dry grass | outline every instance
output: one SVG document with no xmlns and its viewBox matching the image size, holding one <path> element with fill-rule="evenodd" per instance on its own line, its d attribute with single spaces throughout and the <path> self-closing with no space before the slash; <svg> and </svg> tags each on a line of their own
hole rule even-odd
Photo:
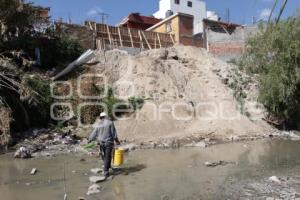
<svg viewBox="0 0 300 200">
<path fill-rule="evenodd" d="M 11 116 L 11 110 L 8 108 L 1 106 L 0 107 L 0 146 L 3 145 L 7 145 L 9 141 L 10 135 L 10 124 L 12 119 Z"/>
</svg>

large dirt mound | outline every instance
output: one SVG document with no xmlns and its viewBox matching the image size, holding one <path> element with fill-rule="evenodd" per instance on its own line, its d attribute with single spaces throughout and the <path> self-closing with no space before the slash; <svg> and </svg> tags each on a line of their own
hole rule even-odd
<svg viewBox="0 0 300 200">
<path fill-rule="evenodd" d="M 146 51 L 134 56 L 130 55 L 126 52 L 118 50 L 114 50 L 105 52 L 97 52 L 96 59 L 92 62 L 99 62 L 92 69 L 97 73 L 103 75 L 107 78 L 108 83 L 115 86 L 117 95 L 118 94 L 125 99 L 131 96 L 142 97 L 147 100 L 143 108 L 129 119 L 116 122 L 121 137 L 129 139 L 134 139 L 138 141 L 154 141 L 169 138 L 184 138 L 193 135 L 203 136 L 208 135 L 212 135 L 217 137 L 228 138 L 241 135 L 257 135 L 265 133 L 269 127 L 259 120 L 255 123 L 250 120 L 245 116 L 240 114 L 240 110 L 239 105 L 233 97 L 231 89 L 221 82 L 221 78 L 214 73 L 215 64 L 227 66 L 225 62 L 217 61 L 202 49 L 184 46 L 176 46 L 168 49 L 159 49 Z"/>
</svg>

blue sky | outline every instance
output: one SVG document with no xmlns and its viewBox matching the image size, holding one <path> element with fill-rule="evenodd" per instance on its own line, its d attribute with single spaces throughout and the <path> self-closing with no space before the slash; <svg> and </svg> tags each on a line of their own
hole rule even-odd
<svg viewBox="0 0 300 200">
<path fill-rule="evenodd" d="M 29 0 L 37 5 L 46 6 L 51 7 L 51 13 L 52 19 L 56 19 L 63 18 L 66 22 L 70 17 L 74 23 L 82 23 L 87 19 L 100 21 L 100 16 L 96 13 L 103 12 L 109 14 L 108 23 L 111 24 L 116 24 L 123 18 L 132 12 L 139 12 L 144 15 L 151 15 L 158 10 L 158 4 L 159 0 Z M 244 24 L 251 23 L 253 15 L 257 18 L 265 18 L 270 11 L 274 0 L 206 0 L 208 10 L 216 11 L 221 17 L 225 17 L 226 9 L 230 8 L 230 18 L 232 22 Z M 285 11 L 283 17 L 291 16 L 297 8 L 300 8 L 300 0 L 289 0 Z M 276 15 L 279 11 L 279 8 L 283 1 L 284 0 L 279 0 L 279 4 L 277 10 L 275 11 Z"/>
</svg>

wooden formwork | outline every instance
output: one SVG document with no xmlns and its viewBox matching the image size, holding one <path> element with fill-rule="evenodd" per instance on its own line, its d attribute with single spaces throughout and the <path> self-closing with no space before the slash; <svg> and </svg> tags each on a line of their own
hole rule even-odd
<svg viewBox="0 0 300 200">
<path fill-rule="evenodd" d="M 174 35 L 170 34 L 160 33 L 129 28 L 120 27 L 116 27 L 103 24 L 97 24 L 93 22 L 87 22 L 87 26 L 95 32 L 96 38 L 96 43 L 97 49 L 103 49 L 123 47 L 130 47 L 135 48 L 150 49 L 168 47 L 173 46 L 175 43 L 174 39 Z"/>
</svg>

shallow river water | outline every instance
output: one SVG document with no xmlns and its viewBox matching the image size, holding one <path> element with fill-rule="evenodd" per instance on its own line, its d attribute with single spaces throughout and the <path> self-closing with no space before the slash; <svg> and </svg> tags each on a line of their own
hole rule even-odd
<svg viewBox="0 0 300 200">
<path fill-rule="evenodd" d="M 300 181 L 300 142 L 283 140 L 264 140 L 251 142 L 215 145 L 207 148 L 194 148 L 139 150 L 131 152 L 125 155 L 125 163 L 119 173 L 114 175 L 113 179 L 99 184 L 102 188 L 101 193 L 91 196 L 86 195 L 87 190 L 90 185 L 88 177 L 94 175 L 90 172 L 91 168 L 101 167 L 102 163 L 99 159 L 75 154 L 50 158 L 35 158 L 28 160 L 13 160 L 11 154 L 0 155 L 0 200 L 63 200 L 64 194 L 64 167 L 66 174 L 66 189 L 69 200 L 77 200 L 79 196 L 89 200 L 142 200 L 201 199 L 265 199 L 269 197 L 291 199 L 297 198 Z M 294 184 L 288 182 L 276 185 L 267 181 L 270 176 L 285 177 L 286 181 L 293 176 Z M 228 161 L 227 166 L 205 167 L 204 162 L 215 162 L 221 160 Z M 36 175 L 29 175 L 32 168 L 38 168 Z M 83 157 L 86 161 L 80 161 Z M 286 193 L 281 194 L 282 190 Z M 299 179 L 299 183 L 295 181 Z"/>
</svg>

